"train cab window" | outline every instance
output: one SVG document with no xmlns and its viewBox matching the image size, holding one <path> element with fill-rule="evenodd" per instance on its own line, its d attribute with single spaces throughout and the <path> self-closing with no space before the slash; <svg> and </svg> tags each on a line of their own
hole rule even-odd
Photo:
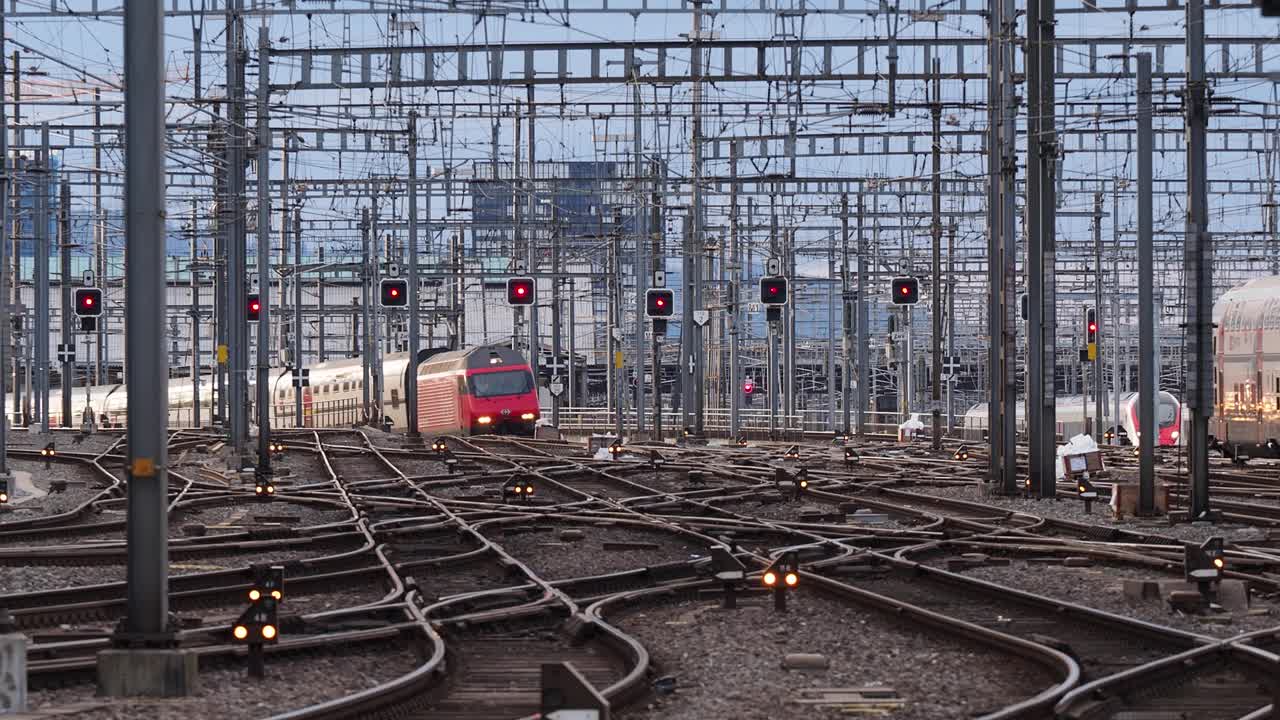
<svg viewBox="0 0 1280 720">
<path fill-rule="evenodd" d="M 532 382 L 531 373 L 527 370 L 512 370 L 506 371 L 479 373 L 473 375 L 468 379 L 473 396 L 482 397 L 523 394 L 532 391 Z"/>
</svg>

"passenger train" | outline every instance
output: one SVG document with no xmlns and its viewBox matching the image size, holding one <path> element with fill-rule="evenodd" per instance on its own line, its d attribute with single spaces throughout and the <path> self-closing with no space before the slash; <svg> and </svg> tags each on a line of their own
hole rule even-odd
<svg viewBox="0 0 1280 720">
<path fill-rule="evenodd" d="M 1162 391 L 1158 393 L 1159 402 L 1156 407 L 1159 446 L 1179 445 L 1182 435 L 1182 406 L 1176 397 L 1168 392 Z M 1086 402 L 1084 396 L 1065 396 L 1057 398 L 1055 413 L 1058 432 L 1064 439 L 1086 432 L 1085 419 Z M 1138 419 L 1138 393 L 1120 393 L 1120 421 L 1118 425 L 1119 438 L 1122 444 L 1137 445 L 1140 429 Z M 966 439 L 977 441 L 984 440 L 987 428 L 988 404 L 982 403 L 970 408 L 964 418 L 963 432 Z M 1018 433 L 1026 433 L 1023 402 L 1019 402 L 1016 409 Z M 1106 435 L 1117 431 L 1116 425 L 1107 414 L 1101 426 Z M 1113 412 L 1115 400 L 1111 395 L 1103 398 L 1104 413 Z M 1094 403 L 1090 397 L 1087 405 L 1091 416 Z"/>
<path fill-rule="evenodd" d="M 464 350 L 433 349 L 421 351 L 414 366 L 417 380 L 419 428 L 423 433 L 465 435 L 494 433 L 531 436 L 541 415 L 532 370 L 521 354 L 504 346 L 479 346 Z M 350 427 L 368 422 L 376 425 L 377 417 L 367 418 L 364 412 L 364 376 L 360 357 L 320 363 L 309 368 L 309 386 L 303 388 L 303 427 Z M 127 417 L 128 390 L 123 384 L 74 389 L 72 425 L 78 427 L 89 412 L 101 427 L 122 427 Z M 384 356 L 383 423 L 402 430 L 407 426 L 406 383 L 412 373 L 407 352 Z M 169 383 L 169 420 L 172 428 L 212 422 L 212 378 L 203 377 L 199 409 L 194 408 L 191 380 L 171 379 Z M 274 428 L 296 427 L 296 397 L 291 370 L 274 368 L 270 372 L 271 421 Z M 51 427 L 61 424 L 61 395 L 55 391 L 50 394 Z M 251 378 L 250 419 L 257 418 L 251 407 L 256 398 Z"/>
<path fill-rule="evenodd" d="M 1219 299 L 1214 308 L 1214 358 L 1215 380 L 1214 414 L 1210 421 L 1211 446 L 1234 458 L 1263 457 L 1280 457 L 1280 277 L 1272 276 L 1253 280 L 1230 290 Z"/>
</svg>

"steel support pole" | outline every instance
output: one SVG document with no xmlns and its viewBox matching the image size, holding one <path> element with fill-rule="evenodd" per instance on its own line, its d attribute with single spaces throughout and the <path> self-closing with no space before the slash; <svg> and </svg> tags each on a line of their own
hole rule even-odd
<svg viewBox="0 0 1280 720">
<path fill-rule="evenodd" d="M 237 463 L 245 456 L 248 438 L 248 420 L 247 407 L 248 389 L 247 374 L 249 341 L 247 311 L 247 245 L 246 158 L 247 147 L 245 93 L 245 47 L 243 12 L 244 0 L 234 0 L 228 35 L 228 98 L 229 116 L 228 151 L 229 179 L 227 188 L 230 240 L 227 250 L 228 301 L 227 309 L 229 364 L 228 387 L 231 440 Z"/>
<path fill-rule="evenodd" d="M 39 183 L 35 193 L 37 210 L 34 219 L 35 230 L 34 281 L 35 330 L 33 340 L 35 379 L 36 421 L 44 433 L 49 432 L 49 379 L 50 301 L 49 274 L 50 246 L 49 227 L 51 220 L 50 186 L 53 178 L 50 147 L 50 129 L 48 123 L 42 123 L 41 128 L 41 144 L 40 161 L 36 173 Z"/>
<path fill-rule="evenodd" d="M 841 259 L 840 282 L 842 344 L 841 363 L 841 401 L 842 419 L 841 426 L 843 434 L 848 437 L 852 430 L 852 409 L 851 405 L 853 384 L 851 356 L 853 352 L 853 314 L 850 294 L 849 235 L 849 211 L 848 192 L 841 194 L 840 214 L 841 218 Z"/>
<path fill-rule="evenodd" d="M 633 347 L 636 368 L 635 397 L 634 406 L 636 410 L 635 428 L 638 435 L 645 430 L 646 387 L 643 381 L 646 315 L 646 291 L 649 285 L 646 232 L 647 213 L 645 207 L 646 194 L 645 185 L 641 179 L 644 174 L 643 147 L 643 124 L 640 76 L 640 64 L 637 60 L 632 67 L 633 123 L 633 145 L 632 150 L 635 179 L 633 186 L 635 203 L 632 216 L 632 229 L 635 242 L 634 267 L 636 295 Z M 572 387 L 576 381 L 570 372 L 568 386 Z M 574 288 L 572 279 L 569 287 Z"/>
<path fill-rule="evenodd" d="M 680 392 L 682 430 L 693 426 L 695 421 L 691 398 L 693 393 L 694 369 L 696 358 L 694 309 L 695 311 L 694 289 L 696 284 L 695 269 L 698 264 L 691 231 L 692 220 L 687 215 L 683 217 L 682 230 L 682 280 L 681 353 L 678 373 Z"/>
<path fill-rule="evenodd" d="M 6 92 L 4 79 L 7 71 L 5 59 L 5 9 L 0 2 L 0 475 L 9 476 L 10 472 L 7 458 L 10 417 L 4 406 L 4 399 L 8 392 L 8 366 L 12 330 L 11 321 L 11 308 L 9 298 L 9 244 L 7 240 L 7 231 L 10 221 L 9 207 L 11 186 L 9 148 L 8 114 L 5 99 Z"/>
<path fill-rule="evenodd" d="M 868 299 L 869 295 L 868 256 L 864 223 L 864 195 L 860 188 L 857 201 L 857 280 L 856 313 L 857 396 L 855 408 L 856 433 L 860 438 L 866 434 L 866 414 L 869 408 L 870 386 L 870 374 L 869 345 L 870 341 Z"/>
<path fill-rule="evenodd" d="M 189 280 L 190 302 L 188 313 L 191 321 L 190 330 L 191 375 L 192 383 L 192 427 L 202 427 L 201 406 L 201 366 L 200 359 L 202 348 L 200 337 L 201 306 L 200 301 L 200 274 L 197 262 L 198 252 L 198 200 L 192 199 L 191 233 L 189 263 Z"/>
<path fill-rule="evenodd" d="M 954 220 L 949 228 L 948 239 L 947 268 L 947 280 L 945 284 L 947 291 L 946 328 L 945 332 L 946 352 L 948 356 L 955 357 L 955 268 L 954 264 L 955 258 L 957 228 Z M 954 375 L 946 383 L 946 395 L 945 402 L 947 410 L 946 429 L 948 436 L 954 435 L 955 429 L 955 408 L 953 394 L 955 380 Z"/>
<path fill-rule="evenodd" d="M 168 637 L 167 469 L 168 367 L 163 341 L 167 301 L 165 275 L 165 159 L 163 11 L 161 2 L 131 1 L 125 5 L 125 108 L 125 197 L 127 356 L 126 385 L 148 391 L 132 393 L 128 399 L 127 450 L 127 605 L 124 634 L 145 644 L 165 644 Z"/>
<path fill-rule="evenodd" d="M 1027 12 L 1027 76 L 1028 96 L 1027 197 L 1030 324 L 1027 403 L 1031 445 L 1029 453 L 1031 485 L 1040 498 L 1050 498 L 1056 495 L 1055 463 L 1056 455 L 1056 401 L 1055 224 L 1056 215 L 1055 176 L 1056 146 L 1054 93 L 1054 0 L 1030 0 Z"/>
<path fill-rule="evenodd" d="M 551 236 L 552 247 L 551 288 L 552 292 L 551 305 L 551 352 L 552 382 L 560 381 L 560 393 L 551 393 L 552 409 L 552 426 L 559 427 L 562 400 L 561 395 L 564 391 L 564 365 L 562 360 L 561 311 L 561 248 L 562 240 L 557 209 L 554 205 L 551 211 Z M 642 370 L 644 365 L 642 355 L 636 355 L 635 362 L 638 372 Z M 636 405 L 637 418 L 643 414 L 641 406 Z M 638 376 L 636 386 L 644 385 Z M 637 267 L 637 276 L 641 273 Z"/>
<path fill-rule="evenodd" d="M 941 243 L 942 239 L 941 194 L 941 113 L 942 109 L 940 61 L 935 57 L 932 64 L 933 80 L 931 110 L 933 131 L 932 156 L 932 282 L 931 302 L 932 308 L 932 357 L 931 382 L 932 448 L 936 451 L 941 450 L 942 424 L 941 404 L 942 400 L 942 342 L 943 338 L 942 307 Z"/>
<path fill-rule="evenodd" d="M 1016 354 L 1017 309 L 1014 294 L 1016 239 L 1014 223 L 1017 164 L 1015 155 L 1016 127 L 1011 36 L 1016 22 L 1014 3 L 1010 0 L 990 0 L 988 50 L 990 72 L 988 88 L 989 135 L 988 176 L 988 275 L 989 293 L 988 304 L 989 366 L 988 439 L 990 445 L 989 482 L 998 486 L 1003 494 L 1012 494 L 1018 491 L 1017 456 L 1016 380 L 1013 371 Z"/>
<path fill-rule="evenodd" d="M 259 82 L 257 102 L 256 148 L 257 152 L 257 203 L 256 254 L 260 313 L 257 325 L 256 370 L 256 420 L 258 428 L 258 455 L 257 474 L 271 475 L 270 430 L 271 389 L 270 385 L 271 311 L 272 305 L 269 269 L 271 219 L 270 186 L 270 153 L 272 138 L 269 121 L 270 68 L 268 27 L 264 25 L 259 27 L 258 44 L 259 66 Z"/>
<path fill-rule="evenodd" d="M 1091 364 L 1091 370 L 1093 374 L 1095 420 L 1093 436 L 1099 445 L 1103 439 L 1104 414 L 1103 355 L 1104 339 L 1111 330 L 1103 324 L 1102 300 L 1103 290 L 1102 247 L 1102 217 L 1103 195 L 1100 191 L 1094 194 L 1094 207 L 1095 221 L 1094 225 L 1095 295 L 1094 301 L 1095 315 L 1098 328 L 1096 333 L 1097 345 L 1097 352 Z"/>
<path fill-rule="evenodd" d="M 362 418 L 365 423 L 370 422 L 372 417 L 372 390 L 373 378 L 372 364 L 373 355 L 370 329 L 371 278 L 370 259 L 371 232 L 370 213 L 369 208 L 363 208 L 361 216 L 361 230 L 360 315 L 361 331 L 358 351 L 361 359 L 362 371 Z"/>
<path fill-rule="evenodd" d="M 74 315 L 72 305 L 71 268 L 71 233 L 70 212 L 71 194 L 69 181 L 64 179 L 61 186 L 59 213 L 59 229 L 61 304 L 60 310 L 61 330 L 61 344 L 69 350 L 73 344 L 73 336 L 72 323 Z M 68 358 L 60 358 L 61 392 L 61 419 L 60 426 L 66 428 L 72 427 L 72 405 L 73 383 L 75 372 L 75 356 L 74 351 Z"/>
<path fill-rule="evenodd" d="M 302 266 L 302 232 L 301 209 L 297 207 L 286 221 L 293 223 L 294 265 L 292 274 L 293 282 L 294 306 L 293 320 L 294 324 L 293 341 L 293 366 L 298 372 L 297 378 L 306 366 L 303 356 L 304 347 L 303 334 L 302 292 L 303 282 L 301 270 Z M 305 427 L 304 406 L 304 394 L 306 390 L 300 383 L 296 383 L 294 394 L 295 406 L 295 427 Z M 325 312 L 322 300 L 318 300 L 319 316 L 324 316 Z"/>
<path fill-rule="evenodd" d="M 693 26 L 691 36 L 691 57 L 690 74 L 692 85 L 691 130 L 691 188 L 690 213 L 692 222 L 690 244 L 693 251 L 691 266 L 694 272 L 692 280 L 692 292 L 684 301 L 693 304 L 694 310 L 704 310 L 703 296 L 705 256 L 702 174 L 702 143 L 703 61 L 701 44 L 702 6 L 708 0 L 692 0 Z M 704 426 L 706 346 L 704 339 L 704 327 L 696 323 L 686 331 L 691 333 L 690 345 L 692 394 L 685 397 L 686 406 L 692 406 L 694 435 L 701 437 L 705 434 Z"/>
<path fill-rule="evenodd" d="M 1192 520 L 1208 519 L 1210 510 L 1208 449 L 1209 439 L 1209 420 L 1213 413 L 1212 342 L 1213 319 L 1212 276 L 1213 246 L 1208 224 L 1206 136 L 1208 119 L 1207 82 L 1205 72 L 1205 29 L 1203 0 L 1186 0 L 1186 28 L 1187 74 L 1185 104 L 1186 111 L 1188 208 L 1184 260 L 1187 347 L 1185 353 L 1186 403 L 1191 416 L 1189 444 L 1190 494 L 1190 516 Z M 1155 435 L 1148 427 L 1141 427 L 1141 433 Z"/>
<path fill-rule="evenodd" d="M 729 273 L 728 305 L 729 325 L 728 329 L 729 349 L 729 435 L 731 439 L 741 435 L 741 407 L 744 397 L 743 387 L 744 377 L 741 367 L 740 348 L 742 328 L 742 313 L 741 280 L 742 273 L 740 229 L 739 225 L 738 182 L 733 182 L 730 186 L 729 225 L 730 260 L 728 269 Z M 736 180 L 738 162 L 739 146 L 738 142 L 730 142 L 730 176 Z"/>
<path fill-rule="evenodd" d="M 408 207 L 409 215 L 408 238 L 408 303 L 409 307 L 408 350 L 408 368 L 405 381 L 404 394 L 406 406 L 406 435 L 412 440 L 420 437 L 418 403 L 417 360 L 420 350 L 420 312 L 418 212 L 418 113 L 412 110 L 409 114 L 408 171 Z M 426 200 L 430 204 L 430 191 Z"/>
<path fill-rule="evenodd" d="M 1120 366 L 1121 344 L 1119 331 L 1120 323 L 1120 298 L 1119 293 L 1121 254 L 1119 223 L 1119 183 L 1117 179 L 1113 179 L 1112 215 L 1113 245 L 1114 256 L 1112 266 L 1112 317 L 1111 324 L 1116 330 L 1111 350 L 1112 364 L 1112 380 L 1111 384 L 1112 402 L 1112 418 L 1113 428 L 1111 444 L 1120 446 L 1119 424 L 1120 420 Z"/>
<path fill-rule="evenodd" d="M 94 131 L 93 142 L 94 148 L 93 211 L 94 267 L 95 282 L 102 288 L 107 288 L 106 266 L 106 226 L 102 203 L 102 149 L 103 145 L 101 135 L 101 88 L 94 88 Z M 98 319 L 96 330 L 94 377 L 94 385 L 106 385 L 107 373 L 106 333 L 105 329 L 107 317 L 105 311 Z M 0 63 L 3 63 L 3 48 L 0 42 Z M 3 111 L 3 103 L 0 99 L 0 111 Z M 0 291 L 0 298 L 5 297 L 4 291 Z M 197 94 L 201 85 L 197 81 Z M 197 80 L 200 76 L 197 63 Z M 0 269 L 7 266 L 0 262 Z M 4 117 L 0 113 L 0 121 Z M 220 177 L 221 173 L 214 173 Z"/>
<path fill-rule="evenodd" d="M 1138 53 L 1137 58 L 1137 223 L 1138 276 L 1139 290 L 1139 429 L 1142 434 L 1139 453 L 1139 496 L 1137 512 L 1141 515 L 1155 514 L 1155 476 L 1153 435 L 1146 432 L 1155 424 L 1158 383 L 1156 363 L 1155 322 L 1153 223 L 1153 137 L 1152 69 L 1150 53 Z"/>
</svg>

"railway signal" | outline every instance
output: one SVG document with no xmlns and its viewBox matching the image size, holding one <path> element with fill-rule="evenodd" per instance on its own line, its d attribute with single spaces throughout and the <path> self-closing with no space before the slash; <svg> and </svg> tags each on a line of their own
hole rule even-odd
<svg viewBox="0 0 1280 720">
<path fill-rule="evenodd" d="M 273 483 L 267 478 L 262 476 L 258 476 L 255 481 L 255 495 L 261 499 L 268 499 L 274 495 L 276 491 Z"/>
<path fill-rule="evenodd" d="M 246 306 L 247 318 L 248 322 L 259 322 L 262 306 L 259 295 L 255 293 L 247 295 L 247 302 Z"/>
<path fill-rule="evenodd" d="M 784 305 L 788 303 L 788 279 L 782 276 L 772 276 L 770 277 L 762 277 L 759 282 L 760 302 L 765 305 Z"/>
<path fill-rule="evenodd" d="M 8 503 L 10 498 L 9 495 L 10 490 L 9 485 L 9 481 L 7 477 L 0 477 L 0 504 Z"/>
<path fill-rule="evenodd" d="M 792 479 L 793 485 L 793 499 L 798 500 L 809 485 L 808 472 L 807 468 L 801 468 Z"/>
<path fill-rule="evenodd" d="M 674 314 L 674 291 L 666 288 L 651 288 L 646 291 L 646 317 L 651 318 L 671 318 Z"/>
<path fill-rule="evenodd" d="M 534 493 L 534 488 L 532 483 L 523 477 L 517 477 L 510 483 L 503 486 L 503 496 L 504 502 L 513 497 L 517 500 L 526 502 L 531 498 Z"/>
<path fill-rule="evenodd" d="M 736 609 L 737 584 L 745 579 L 746 574 L 744 565 L 732 553 L 731 548 L 727 545 L 712 545 L 710 554 L 714 576 L 722 585 L 722 609 Z"/>
<path fill-rule="evenodd" d="M 506 289 L 507 303 L 512 306 L 525 306 L 532 305 L 535 300 L 535 280 L 531 277 L 513 277 L 506 280 Z"/>
<path fill-rule="evenodd" d="M 102 314 L 102 287 L 77 287 L 74 296 L 73 303 L 77 318 L 83 320 L 95 318 Z"/>
<path fill-rule="evenodd" d="M 447 444 L 443 438 L 436 438 L 431 444 L 431 450 L 437 454 L 444 454 L 448 449 Z"/>
<path fill-rule="evenodd" d="M 969 459 L 970 455 L 968 448 L 964 445 L 962 445 L 953 453 L 953 459 L 960 461 L 964 461 Z"/>
<path fill-rule="evenodd" d="M 1095 487 L 1088 478 L 1081 477 L 1077 479 L 1077 485 L 1078 497 L 1084 501 L 1086 514 L 1091 514 L 1092 502 L 1097 499 L 1098 495 Z"/>
<path fill-rule="evenodd" d="M 234 641 L 248 645 L 248 669 L 250 677 L 261 678 L 265 676 L 263 645 L 278 642 L 278 605 L 283 599 L 283 585 L 284 567 L 279 565 L 269 566 L 255 565 L 253 569 L 254 579 L 248 594 L 250 605 L 238 618 L 231 629 Z"/>
<path fill-rule="evenodd" d="M 774 591 L 774 603 L 776 611 L 785 612 L 787 608 L 786 599 L 786 592 L 798 587 L 800 579 L 798 557 L 796 551 L 788 551 L 778 558 L 766 569 L 761 578 L 761 582 L 765 587 Z"/>
<path fill-rule="evenodd" d="M 397 278 L 381 279 L 380 286 L 380 306 L 392 308 L 406 307 L 408 303 L 408 280 Z"/>
<path fill-rule="evenodd" d="M 850 468 L 860 461 L 860 454 L 853 448 L 846 447 L 844 450 L 844 461 L 847 468 Z"/>
<path fill-rule="evenodd" d="M 52 460 L 57 454 L 56 447 L 54 442 L 49 442 L 45 447 L 40 450 L 40 456 L 44 459 L 45 469 L 50 469 Z"/>
<path fill-rule="evenodd" d="M 1095 308 L 1086 307 L 1084 314 L 1085 337 L 1086 343 L 1086 359 L 1094 362 L 1097 358 L 1097 346 L 1098 324 Z"/>
<path fill-rule="evenodd" d="M 917 278 L 911 277 L 894 277 L 891 282 L 891 303 L 898 305 L 914 305 L 919 303 L 919 282 Z"/>
<path fill-rule="evenodd" d="M 753 378 L 748 377 L 744 379 L 742 389 L 745 402 L 748 406 L 753 405 L 753 399 L 756 389 L 756 385 Z"/>
</svg>

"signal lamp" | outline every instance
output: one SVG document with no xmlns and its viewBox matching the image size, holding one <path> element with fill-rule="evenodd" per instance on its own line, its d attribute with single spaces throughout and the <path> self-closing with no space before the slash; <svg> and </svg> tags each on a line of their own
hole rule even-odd
<svg viewBox="0 0 1280 720">
<path fill-rule="evenodd" d="M 788 280 L 783 276 L 761 277 L 759 284 L 760 302 L 766 305 L 784 305 L 788 303 Z"/>
<path fill-rule="evenodd" d="M 406 307 L 408 303 L 408 280 L 397 278 L 383 279 L 380 283 L 380 305 L 384 307 Z"/>
<path fill-rule="evenodd" d="M 646 291 L 646 316 L 650 318 L 671 318 L 674 314 L 674 290 L 663 288 L 654 288 Z"/>
<path fill-rule="evenodd" d="M 899 305 L 916 305 L 919 301 L 919 282 L 917 278 L 911 277 L 897 277 L 892 279 L 891 284 L 891 303 Z"/>
<path fill-rule="evenodd" d="M 259 322 L 262 306 L 259 294 L 248 294 L 246 306 L 247 320 L 250 322 Z"/>
<path fill-rule="evenodd" d="M 535 300 L 535 280 L 530 277 L 513 277 L 506 281 L 507 303 L 512 306 L 523 306 L 532 305 Z"/>
<path fill-rule="evenodd" d="M 79 317 L 97 317 L 102 315 L 103 301 L 102 289 L 94 287 L 78 288 L 74 290 L 74 314 Z"/>
<path fill-rule="evenodd" d="M 248 628 L 243 625 L 236 625 L 233 630 L 234 637 L 238 640 L 245 640 L 248 636 Z"/>
</svg>

